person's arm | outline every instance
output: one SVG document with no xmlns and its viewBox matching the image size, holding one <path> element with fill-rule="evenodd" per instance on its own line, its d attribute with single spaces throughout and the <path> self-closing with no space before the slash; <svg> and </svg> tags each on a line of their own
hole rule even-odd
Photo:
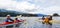
<svg viewBox="0 0 60 28">
<path fill-rule="evenodd" d="M 11 18 L 10 20 L 14 22 L 13 18 L 12 20 Z"/>
<path fill-rule="evenodd" d="M 7 18 L 5 21 L 6 22 L 8 22 Z"/>
</svg>

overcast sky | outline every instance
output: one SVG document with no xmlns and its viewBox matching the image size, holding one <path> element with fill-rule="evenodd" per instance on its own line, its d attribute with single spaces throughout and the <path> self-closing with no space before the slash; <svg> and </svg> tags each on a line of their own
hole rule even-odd
<svg viewBox="0 0 60 28">
<path fill-rule="evenodd" d="M 0 8 L 4 8 L 4 9 L 17 11 L 22 12 L 35 14 L 41 14 L 39 13 L 44 14 L 49 14 L 47 15 L 51 14 L 56 13 L 60 14 L 60 0 L 0 0 Z"/>
</svg>

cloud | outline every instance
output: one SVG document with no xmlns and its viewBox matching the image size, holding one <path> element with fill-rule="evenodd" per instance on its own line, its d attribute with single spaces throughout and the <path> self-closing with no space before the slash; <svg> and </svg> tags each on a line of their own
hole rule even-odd
<svg viewBox="0 0 60 28">
<path fill-rule="evenodd" d="M 57 13 L 60 14 L 60 10 L 59 12 L 60 8 L 60 7 L 56 6 L 52 6 L 47 8 L 46 7 L 46 12 L 49 14 Z"/>
<path fill-rule="evenodd" d="M 18 10 L 16 11 L 23 9 L 21 10 L 33 9 L 35 8 L 35 5 L 25 1 L 21 2 L 14 1 L 10 0 L 0 0 L 0 8 L 3 8 L 11 10 Z"/>
<path fill-rule="evenodd" d="M 60 3 L 59 5 L 60 1 L 60 0 L 0 0 L 0 8 L 3 8 L 9 10 L 13 10 L 21 12 L 29 13 L 36 14 L 40 14 L 40 13 L 44 14 L 48 14 L 59 13 L 60 15 L 60 10 L 59 12 L 60 8 Z"/>
<path fill-rule="evenodd" d="M 60 10 L 60 0 L 31 0 L 31 1 L 30 0 L 27 0 L 29 2 L 29 1 L 32 2 L 33 1 L 33 3 L 35 3 L 35 5 L 36 5 L 34 10 L 30 10 L 31 12 L 28 13 L 32 13 L 35 14 L 35 13 L 43 13 L 43 14 L 53 14 L 53 13 L 57 13 L 60 14 L 60 11 L 59 11 Z M 37 5 L 39 5 L 38 7 Z M 36 6 L 37 6 L 37 7 Z M 28 11 L 29 11 L 29 10 Z"/>
<path fill-rule="evenodd" d="M 27 13 L 37 14 L 41 14 L 40 13 L 44 14 L 51 15 L 54 13 L 56 13 L 60 14 L 60 7 L 56 6 L 52 6 L 50 7 L 39 9 L 34 9 L 35 11 L 33 13 L 33 10 L 30 12 Z"/>
</svg>

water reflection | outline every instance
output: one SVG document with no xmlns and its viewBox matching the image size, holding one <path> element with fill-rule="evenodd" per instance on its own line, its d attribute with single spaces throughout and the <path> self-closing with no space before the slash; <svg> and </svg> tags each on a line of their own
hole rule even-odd
<svg viewBox="0 0 60 28">
<path fill-rule="evenodd" d="M 42 28 L 52 28 L 52 25 L 48 24 L 43 24 Z"/>
<path fill-rule="evenodd" d="M 30 23 L 26 24 L 23 23 L 20 27 L 21 28 L 52 28 L 52 24 L 42 24 L 42 22 L 34 22 L 33 25 L 30 21 Z"/>
<path fill-rule="evenodd" d="M 41 26 L 43 27 L 40 28 L 52 28 L 52 23 L 45 24 L 43 22 Z"/>
</svg>

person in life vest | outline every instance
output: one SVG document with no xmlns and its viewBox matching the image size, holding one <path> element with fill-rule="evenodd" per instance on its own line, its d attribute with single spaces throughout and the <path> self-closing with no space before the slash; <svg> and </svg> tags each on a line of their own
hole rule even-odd
<svg viewBox="0 0 60 28">
<path fill-rule="evenodd" d="M 52 16 L 48 15 L 48 17 L 47 17 L 50 22 L 52 20 Z"/>
<path fill-rule="evenodd" d="M 18 20 L 18 18 L 15 18 L 14 22 L 16 23 L 21 22 L 25 21 L 23 20 Z"/>
<path fill-rule="evenodd" d="M 45 22 L 48 23 L 49 21 L 49 19 L 47 18 L 45 18 Z"/>
<path fill-rule="evenodd" d="M 52 18 L 51 16 L 47 16 L 44 20 L 45 23 L 51 24 L 51 22 L 49 22 L 53 19 Z"/>
<path fill-rule="evenodd" d="M 42 19 L 43 20 L 46 18 L 43 16 Z"/>
<path fill-rule="evenodd" d="M 51 18 L 53 17 L 49 15 L 48 17 L 49 23 L 51 26 L 52 24 L 53 23 L 49 21 L 54 20 Z"/>
<path fill-rule="evenodd" d="M 52 16 L 50 16 L 49 18 L 50 22 L 52 20 Z"/>
<path fill-rule="evenodd" d="M 44 21 L 45 17 L 43 16 L 42 18 L 43 22 L 42 22 L 44 25 Z"/>
<path fill-rule="evenodd" d="M 14 22 L 14 20 L 10 18 L 12 17 L 9 15 L 7 15 L 7 20 L 6 18 L 5 24 L 10 24 Z"/>
<path fill-rule="evenodd" d="M 44 20 L 45 23 L 49 23 L 49 17 L 46 17 Z"/>
</svg>

